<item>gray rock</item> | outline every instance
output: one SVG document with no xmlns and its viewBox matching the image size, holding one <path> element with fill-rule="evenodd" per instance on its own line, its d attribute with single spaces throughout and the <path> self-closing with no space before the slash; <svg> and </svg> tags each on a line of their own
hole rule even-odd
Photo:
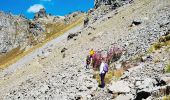
<svg viewBox="0 0 170 100">
<path fill-rule="evenodd" d="M 125 81 L 121 80 L 120 81 L 114 82 L 110 85 L 108 89 L 110 89 L 108 90 L 113 92 L 111 93 L 126 93 L 130 92 L 129 83 Z"/>
<path fill-rule="evenodd" d="M 126 95 L 121 94 L 114 99 L 115 100 L 132 100 L 133 96 L 132 94 L 124 94 Z"/>
</svg>

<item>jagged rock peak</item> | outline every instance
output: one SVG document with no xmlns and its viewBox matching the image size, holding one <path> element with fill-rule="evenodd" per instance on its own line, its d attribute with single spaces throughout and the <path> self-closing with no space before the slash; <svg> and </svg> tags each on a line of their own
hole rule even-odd
<svg viewBox="0 0 170 100">
<path fill-rule="evenodd" d="M 38 11 L 40 12 L 35 13 L 34 18 L 35 20 L 39 18 L 43 18 L 48 16 L 47 15 L 45 8 L 43 8 Z"/>
</svg>

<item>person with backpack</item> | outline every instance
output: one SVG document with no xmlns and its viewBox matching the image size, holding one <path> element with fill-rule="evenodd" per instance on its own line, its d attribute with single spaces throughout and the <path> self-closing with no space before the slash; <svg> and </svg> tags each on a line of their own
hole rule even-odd
<svg viewBox="0 0 170 100">
<path fill-rule="evenodd" d="M 95 52 L 92 48 L 89 53 L 90 57 L 91 59 L 94 54 Z"/>
<path fill-rule="evenodd" d="M 104 83 L 105 76 L 108 71 L 108 65 L 105 61 L 104 58 L 101 58 L 100 72 L 101 84 L 101 88 L 104 88 L 105 86 L 105 81 Z"/>
<path fill-rule="evenodd" d="M 88 69 L 89 69 L 89 67 L 91 60 L 90 56 L 87 56 L 86 59 L 86 63 L 85 68 Z"/>
</svg>

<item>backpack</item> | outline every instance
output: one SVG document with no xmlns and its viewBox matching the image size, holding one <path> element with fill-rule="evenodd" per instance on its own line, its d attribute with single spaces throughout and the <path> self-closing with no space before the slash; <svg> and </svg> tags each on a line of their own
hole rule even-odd
<svg viewBox="0 0 170 100">
<path fill-rule="evenodd" d="M 109 64 L 105 63 L 104 69 L 103 69 L 106 74 L 108 71 L 108 65 Z"/>
</svg>

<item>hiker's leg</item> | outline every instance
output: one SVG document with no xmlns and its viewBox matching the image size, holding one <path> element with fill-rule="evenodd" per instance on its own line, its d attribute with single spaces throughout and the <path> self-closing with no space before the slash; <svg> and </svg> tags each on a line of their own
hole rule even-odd
<svg viewBox="0 0 170 100">
<path fill-rule="evenodd" d="M 86 63 L 85 67 L 87 70 L 87 66 L 88 66 Z"/>
<path fill-rule="evenodd" d="M 94 70 L 95 67 L 95 61 L 96 60 L 92 61 L 92 66 Z"/>
<path fill-rule="evenodd" d="M 91 55 L 90 57 L 90 65 L 94 64 L 93 63 L 93 59 Z"/>
<path fill-rule="evenodd" d="M 104 73 L 103 76 L 103 83 L 105 87 L 105 77 L 106 73 Z"/>
<path fill-rule="evenodd" d="M 101 84 L 100 84 L 102 88 L 102 74 L 100 74 L 100 76 Z"/>
<path fill-rule="evenodd" d="M 89 69 L 89 64 L 87 64 L 86 67 L 86 69 Z"/>
<path fill-rule="evenodd" d="M 101 77 L 101 86 L 103 89 L 105 84 L 104 81 L 104 74 L 102 72 Z"/>
</svg>

